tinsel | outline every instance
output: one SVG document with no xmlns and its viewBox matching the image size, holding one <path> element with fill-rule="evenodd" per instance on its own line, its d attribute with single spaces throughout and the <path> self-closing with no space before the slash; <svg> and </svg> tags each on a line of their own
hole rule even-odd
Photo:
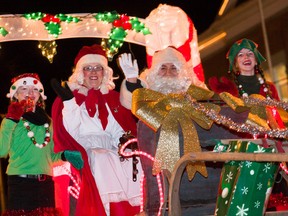
<svg viewBox="0 0 288 216">
<path fill-rule="evenodd" d="M 267 136 L 273 138 L 282 138 L 287 139 L 288 137 L 288 130 L 287 128 L 283 129 L 267 129 L 260 127 L 255 126 L 245 123 L 239 124 L 234 122 L 234 121 L 227 117 L 220 114 L 219 114 L 213 110 L 205 108 L 201 103 L 199 103 L 189 95 L 187 94 L 186 93 L 185 98 L 191 103 L 192 107 L 201 112 L 210 119 L 217 124 L 220 124 L 232 130 L 239 132 L 247 133 L 253 135 L 253 137 L 257 138 L 259 136 Z"/>
<path fill-rule="evenodd" d="M 245 103 L 245 104 L 261 106 L 273 106 L 278 108 L 282 108 L 287 111 L 288 109 L 288 103 L 283 101 L 278 101 L 274 99 L 268 99 L 262 100 L 257 98 L 243 97 L 242 98 Z"/>
</svg>

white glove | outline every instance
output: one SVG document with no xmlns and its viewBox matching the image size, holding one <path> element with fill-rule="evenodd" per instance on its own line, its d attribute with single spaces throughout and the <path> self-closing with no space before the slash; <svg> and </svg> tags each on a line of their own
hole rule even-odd
<svg viewBox="0 0 288 216">
<path fill-rule="evenodd" d="M 136 58 L 132 63 L 132 58 L 130 52 L 129 54 L 125 53 L 119 57 L 119 63 L 122 70 L 125 76 L 125 78 L 137 78 L 139 73 L 139 71 L 137 62 Z"/>
</svg>

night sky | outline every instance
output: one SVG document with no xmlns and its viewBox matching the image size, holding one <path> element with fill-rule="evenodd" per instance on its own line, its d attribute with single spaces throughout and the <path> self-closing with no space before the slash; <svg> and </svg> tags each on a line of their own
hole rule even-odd
<svg viewBox="0 0 288 216">
<path fill-rule="evenodd" d="M 0 81 L 1 85 L 0 98 L 0 113 L 6 113 L 9 101 L 6 95 L 9 90 L 11 78 L 19 74 L 29 72 L 34 72 L 38 73 L 44 86 L 45 92 L 48 98 L 46 102 L 48 114 L 50 114 L 52 104 L 56 96 L 50 85 L 50 80 L 54 77 L 60 80 L 67 80 L 71 74 L 75 56 L 81 47 L 85 45 L 91 45 L 95 43 L 100 43 L 101 39 L 97 38 L 75 38 L 73 39 L 66 39 L 56 40 L 57 45 L 57 55 L 55 56 L 52 64 L 43 56 L 38 48 L 38 41 L 19 41 L 5 42 L 1 43 L 0 56 Z M 129 16 L 135 16 L 141 18 L 146 18 L 153 9 L 157 8 L 160 3 L 177 6 L 184 10 L 193 21 L 199 35 L 209 27 L 214 20 L 223 0 L 196 0 L 192 1 L 185 0 L 181 1 L 177 0 L 173 1 L 154 1 L 150 0 L 142 1 L 111 1 L 107 0 L 103 1 L 96 0 L 92 1 L 37 1 L 29 0 L 25 1 L 19 0 L 1 0 L 0 14 L 19 14 L 35 12 L 39 12 L 55 14 L 62 13 L 66 14 L 77 13 L 93 13 L 109 11 L 116 11 L 120 14 L 126 14 Z M 138 60 L 139 69 L 141 70 L 146 67 L 145 48 L 134 44 L 126 43 L 120 49 L 118 54 L 126 52 L 132 52 Z M 116 63 L 117 55 L 113 57 L 113 61 L 108 64 L 114 69 L 114 76 L 120 76 L 116 82 L 117 86 L 116 90 L 118 90 L 123 77 Z"/>
</svg>

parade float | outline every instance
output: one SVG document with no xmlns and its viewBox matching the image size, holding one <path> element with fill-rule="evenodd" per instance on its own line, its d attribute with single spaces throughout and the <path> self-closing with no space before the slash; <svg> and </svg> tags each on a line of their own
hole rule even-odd
<svg viewBox="0 0 288 216">
<path fill-rule="evenodd" d="M 282 177 L 287 180 L 287 142 L 288 133 L 287 128 L 287 116 L 288 104 L 280 101 L 268 100 L 259 96 L 244 98 L 236 98 L 226 93 L 218 95 L 211 91 L 194 86 L 191 86 L 185 95 L 162 95 L 147 89 L 140 89 L 133 93 L 133 103 L 132 112 L 139 118 L 142 131 L 134 141 L 143 142 L 143 137 L 150 133 L 161 136 L 160 142 L 150 144 L 157 146 L 157 151 L 153 155 L 146 152 L 134 151 L 134 155 L 144 155 L 151 161 L 151 175 L 164 175 L 163 182 L 153 187 L 159 194 L 160 209 L 158 216 L 167 214 L 177 216 L 182 215 L 183 202 L 191 202 L 191 214 L 197 214 L 233 215 L 261 215 L 265 214 L 277 172 L 280 165 Z M 101 38 L 103 47 L 112 61 L 115 54 L 120 50 L 123 43 L 133 43 L 145 47 L 148 68 L 155 51 L 171 46 L 176 47 L 183 55 L 200 80 L 204 83 L 205 79 L 198 48 L 197 33 L 192 21 L 180 8 L 167 5 L 159 5 L 146 19 L 130 16 L 126 14 L 119 14 L 115 11 L 84 14 L 48 14 L 41 12 L 13 15 L 0 15 L 0 42 L 23 40 L 32 40 L 39 41 L 39 48 L 44 56 L 52 63 L 57 50 L 57 40 L 72 38 Z M 287 211 L 287 204 L 283 197 L 275 197 L 274 205 Z M 266 106 L 281 110 L 282 116 L 274 116 L 266 113 Z M 73 187 L 70 192 L 77 198 L 82 189 L 74 180 Z M 61 167 L 60 173 L 64 170 L 69 175 L 69 167 Z M 286 127 L 279 127 L 279 122 L 283 122 Z M 120 151 L 122 155 L 127 156 L 123 150 L 125 146 Z"/>
</svg>

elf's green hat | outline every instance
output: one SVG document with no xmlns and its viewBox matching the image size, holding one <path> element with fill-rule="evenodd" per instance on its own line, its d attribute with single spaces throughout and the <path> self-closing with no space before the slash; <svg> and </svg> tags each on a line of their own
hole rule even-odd
<svg viewBox="0 0 288 216">
<path fill-rule="evenodd" d="M 239 51 L 244 48 L 251 50 L 254 54 L 256 58 L 258 64 L 260 64 L 264 61 L 266 61 L 266 60 L 257 49 L 258 46 L 259 45 L 254 42 L 248 39 L 244 38 L 235 42 L 231 47 L 226 55 L 226 57 L 229 61 L 230 65 L 229 66 L 229 70 L 232 71 L 233 66 L 235 58 Z"/>
</svg>

